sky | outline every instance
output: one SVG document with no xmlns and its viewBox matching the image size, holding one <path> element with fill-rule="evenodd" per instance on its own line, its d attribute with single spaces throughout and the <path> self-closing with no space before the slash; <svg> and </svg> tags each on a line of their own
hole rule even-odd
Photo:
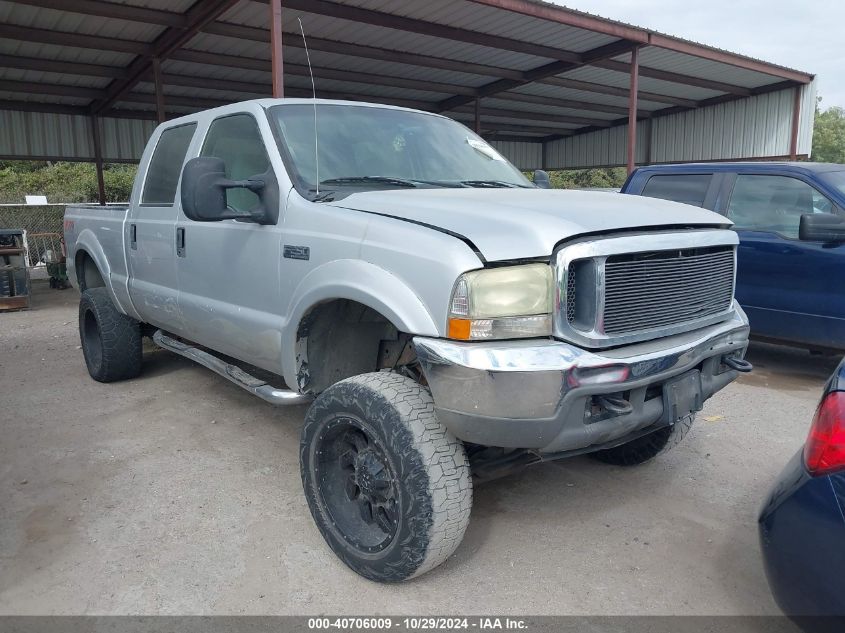
<svg viewBox="0 0 845 633">
<path fill-rule="evenodd" d="M 810 0 L 800 1 L 768 0 L 553 0 L 556 4 L 706 44 L 814 74 L 817 78 L 818 93 L 822 98 L 821 109 L 833 106 L 845 107 L 845 29 L 845 3 L 841 0 Z"/>
</svg>

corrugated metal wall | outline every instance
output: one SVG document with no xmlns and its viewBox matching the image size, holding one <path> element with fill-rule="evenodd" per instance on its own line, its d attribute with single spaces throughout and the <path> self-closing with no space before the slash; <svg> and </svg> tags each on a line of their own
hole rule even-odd
<svg viewBox="0 0 845 633">
<path fill-rule="evenodd" d="M 693 110 L 638 123 L 637 163 L 699 161 L 788 155 L 794 96 L 793 88 Z M 94 160 L 90 118 L 83 116 L 0 110 L 0 156 L 61 157 L 79 160 Z M 550 142 L 546 148 L 546 169 L 566 169 L 624 165 L 626 158 L 627 126 L 619 126 Z M 103 118 L 101 126 L 104 160 L 138 160 L 156 124 L 149 120 Z M 543 167 L 543 146 L 538 142 L 492 141 L 493 145 L 520 169 L 529 170 Z M 814 82 L 802 88 L 798 153 L 806 155 L 811 151 L 816 92 Z"/>
<path fill-rule="evenodd" d="M 69 160 L 93 160 L 94 154 L 90 117 L 77 115 L 1 110 L 0 115 L 0 156 L 31 157 L 63 157 Z M 100 122 L 104 158 L 106 162 L 118 160 L 139 160 L 147 140 L 157 124 L 149 120 L 102 118 Z"/>
<path fill-rule="evenodd" d="M 644 121 L 638 122 L 636 163 L 686 162 L 788 155 L 794 102 L 794 89 L 784 90 Z M 546 146 L 546 169 L 570 169 L 626 165 L 627 124 L 550 142 Z M 811 151 L 816 92 L 814 82 L 801 88 L 801 112 L 799 124 L 798 154 L 808 155 Z M 543 154 L 541 144 L 530 142 L 496 143 L 500 151 L 519 167 L 526 170 L 537 168 L 536 156 Z"/>
<path fill-rule="evenodd" d="M 514 141 L 496 141 L 494 140 L 489 143 L 511 162 L 523 171 L 538 169 L 542 168 L 543 152 L 542 143 L 534 143 Z"/>
</svg>

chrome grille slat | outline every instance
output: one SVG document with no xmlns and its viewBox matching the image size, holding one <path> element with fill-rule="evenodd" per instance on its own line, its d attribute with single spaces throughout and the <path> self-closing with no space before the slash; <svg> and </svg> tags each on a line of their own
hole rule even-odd
<svg viewBox="0 0 845 633">
<path fill-rule="evenodd" d="M 730 307 L 733 295 L 734 251 L 732 247 L 716 247 L 704 252 L 680 251 L 609 256 L 605 262 L 604 277 L 604 301 L 600 329 L 607 335 L 626 333 L 678 324 L 725 311 Z"/>
</svg>

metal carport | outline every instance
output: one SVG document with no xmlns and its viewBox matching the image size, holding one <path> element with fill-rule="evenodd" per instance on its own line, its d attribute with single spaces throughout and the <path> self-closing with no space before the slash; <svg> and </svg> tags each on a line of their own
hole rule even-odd
<svg viewBox="0 0 845 633">
<path fill-rule="evenodd" d="M 125 0 L 0 0 L 0 159 L 92 160 L 96 163 L 137 160 L 155 122 L 193 111 L 259 96 L 311 96 L 311 84 L 298 19 L 304 23 L 318 96 L 382 102 L 444 113 L 478 130 L 521 168 L 571 168 L 676 161 L 807 156 L 810 151 L 815 98 L 814 75 L 535 0 Z"/>
</svg>

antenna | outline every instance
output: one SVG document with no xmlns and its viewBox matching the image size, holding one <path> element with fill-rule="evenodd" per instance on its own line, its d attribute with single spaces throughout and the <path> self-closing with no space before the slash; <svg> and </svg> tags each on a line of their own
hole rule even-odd
<svg viewBox="0 0 845 633">
<path fill-rule="evenodd" d="M 316 93 L 313 74 L 311 67 L 310 56 L 301 18 L 297 17 L 299 24 L 306 54 L 310 77 L 312 85 L 312 94 L 314 110 L 314 124 L 315 146 L 315 163 L 316 195 L 319 196 L 319 185 L 320 181 L 319 174 L 319 161 L 318 146 L 317 123 L 317 112 Z"/>
</svg>

